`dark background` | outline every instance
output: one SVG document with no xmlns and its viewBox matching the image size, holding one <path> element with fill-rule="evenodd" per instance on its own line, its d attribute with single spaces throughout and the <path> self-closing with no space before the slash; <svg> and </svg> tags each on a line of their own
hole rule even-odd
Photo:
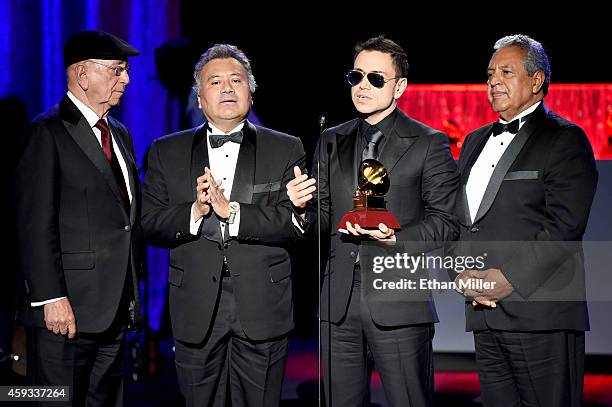
<svg viewBox="0 0 612 407">
<path fill-rule="evenodd" d="M 208 13 L 205 5 L 187 2 L 181 7 L 182 33 L 201 52 L 217 42 L 232 43 L 242 49 L 251 60 L 258 88 L 254 96 L 254 110 L 265 125 L 300 137 L 309 152 L 316 141 L 319 115 L 326 114 L 328 127 L 355 117 L 344 75 L 352 66 L 354 44 L 382 33 L 406 49 L 410 66 L 407 83 L 422 84 L 445 83 L 485 83 L 487 66 L 496 40 L 506 35 L 521 33 L 529 35 L 541 42 L 547 51 L 552 68 L 552 83 L 587 83 L 612 81 L 609 44 L 610 36 L 608 23 L 599 23 L 593 15 L 583 21 L 580 10 L 559 20 L 544 16 L 545 9 L 534 4 L 536 17 L 531 18 L 528 11 L 492 9 L 490 15 L 457 18 L 441 17 L 435 12 L 411 15 L 410 7 L 397 8 L 385 3 L 367 4 L 338 18 L 326 17 L 323 9 L 319 15 L 306 11 L 299 22 L 294 15 L 259 23 L 256 17 L 249 23 L 237 24 L 213 22 L 211 18 L 201 18 Z M 574 26 L 582 21 L 587 25 L 577 30 Z"/>
</svg>

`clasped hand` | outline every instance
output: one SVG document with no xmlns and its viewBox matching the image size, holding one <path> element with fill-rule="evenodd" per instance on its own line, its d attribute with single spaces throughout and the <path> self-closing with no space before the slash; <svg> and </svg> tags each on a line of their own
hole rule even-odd
<svg viewBox="0 0 612 407">
<path fill-rule="evenodd" d="M 466 270 L 459 274 L 455 282 L 462 280 L 465 284 L 470 279 L 481 279 L 483 284 L 473 284 L 462 292 L 465 297 L 471 297 L 473 306 L 481 305 L 493 308 L 497 307 L 497 302 L 510 295 L 514 290 L 512 286 L 500 269 L 491 268 L 484 270 Z"/>
<path fill-rule="evenodd" d="M 196 183 L 196 198 L 193 216 L 197 220 L 204 216 L 207 216 L 211 210 L 221 219 L 227 219 L 230 213 L 229 208 L 229 201 L 224 195 L 225 190 L 221 188 L 222 182 L 221 180 L 216 180 L 208 167 L 205 167 L 203 175 L 197 178 Z"/>
</svg>

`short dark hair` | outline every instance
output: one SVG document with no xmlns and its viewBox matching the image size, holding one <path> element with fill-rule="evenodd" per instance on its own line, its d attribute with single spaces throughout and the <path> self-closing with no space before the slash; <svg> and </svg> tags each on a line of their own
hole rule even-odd
<svg viewBox="0 0 612 407">
<path fill-rule="evenodd" d="M 242 50 L 233 45 L 227 44 L 215 44 L 201 55 L 200 59 L 196 64 L 193 76 L 194 76 L 194 84 L 193 88 L 199 96 L 200 76 L 202 70 L 207 63 L 215 59 L 221 59 L 234 58 L 244 67 L 247 73 L 250 92 L 254 93 L 257 87 L 257 86 L 251 67 L 250 62 Z"/>
<path fill-rule="evenodd" d="M 549 86 L 551 82 L 551 68 L 547 54 L 541 43 L 526 35 L 522 34 L 516 34 L 514 35 L 506 36 L 496 41 L 494 48 L 496 51 L 500 49 L 513 46 L 521 48 L 525 52 L 524 67 L 527 73 L 531 77 L 538 71 L 544 72 L 545 78 L 542 86 L 543 94 L 547 95 Z"/>
<path fill-rule="evenodd" d="M 383 35 L 378 35 L 380 36 L 373 37 L 363 42 L 358 43 L 354 48 L 354 60 L 357 58 L 358 54 L 364 51 L 377 51 L 391 55 L 396 71 L 396 75 L 403 78 L 407 77 L 409 66 L 406 53 L 403 48 L 393 41 L 387 38 Z"/>
</svg>

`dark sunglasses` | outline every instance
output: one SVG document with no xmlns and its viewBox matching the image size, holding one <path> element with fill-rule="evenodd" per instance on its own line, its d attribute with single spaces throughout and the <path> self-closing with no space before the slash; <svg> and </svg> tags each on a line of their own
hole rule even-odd
<svg viewBox="0 0 612 407">
<path fill-rule="evenodd" d="M 364 72 L 357 70 L 350 70 L 346 76 L 348 82 L 351 86 L 355 86 L 359 84 L 363 79 L 366 75 L 369 83 L 376 88 L 380 88 L 384 87 L 387 82 L 394 79 L 398 79 L 401 77 L 396 77 L 385 80 L 384 76 L 380 73 L 372 72 L 365 74 Z"/>
</svg>

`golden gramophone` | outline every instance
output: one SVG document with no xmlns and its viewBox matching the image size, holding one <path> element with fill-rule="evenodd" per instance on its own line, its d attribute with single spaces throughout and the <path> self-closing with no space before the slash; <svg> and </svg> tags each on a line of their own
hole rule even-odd
<svg viewBox="0 0 612 407">
<path fill-rule="evenodd" d="M 395 215 L 386 209 L 384 196 L 388 191 L 390 187 L 390 182 L 388 174 L 382 163 L 373 159 L 366 159 L 360 164 L 358 178 L 358 186 L 352 199 L 353 203 L 353 209 L 345 214 L 338 225 L 339 229 L 346 229 L 346 222 L 350 222 L 353 225 L 357 224 L 363 228 L 377 228 L 381 222 L 390 228 L 397 229 L 402 229 Z"/>
</svg>

